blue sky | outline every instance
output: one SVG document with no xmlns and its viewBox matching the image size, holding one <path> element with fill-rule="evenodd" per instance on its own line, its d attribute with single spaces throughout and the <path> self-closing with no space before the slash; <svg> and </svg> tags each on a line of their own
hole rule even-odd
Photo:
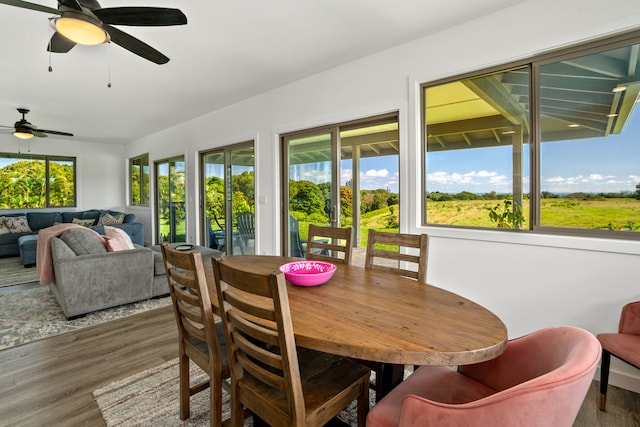
<svg viewBox="0 0 640 427">
<path fill-rule="evenodd" d="M 541 190 L 556 193 L 587 192 L 635 192 L 635 187 L 640 181 L 640 108 L 635 108 L 621 133 L 603 138 L 543 143 L 541 149 Z M 500 193 L 511 193 L 511 149 L 507 147 L 495 147 L 430 153 L 428 159 L 428 191 L 438 191 L 452 193 L 463 191 L 482 193 L 493 191 Z M 523 161 L 523 184 L 527 189 L 529 185 L 529 160 L 526 152 Z"/>
<path fill-rule="evenodd" d="M 621 133 L 603 138 L 543 143 L 541 151 L 541 190 L 556 193 L 587 192 L 636 192 L 635 186 L 640 182 L 640 108 L 635 108 Z M 510 147 L 493 147 L 429 153 L 427 166 L 428 174 L 428 191 L 438 191 L 450 193 L 465 191 L 482 194 L 487 192 L 512 193 L 512 151 Z M 361 188 L 366 189 L 388 188 L 391 192 L 398 192 L 398 158 L 394 156 L 361 159 Z M 522 161 L 524 191 L 529 193 L 529 163 L 528 146 L 526 146 Z M 351 161 L 342 161 L 341 184 L 352 178 Z"/>
<path fill-rule="evenodd" d="M 399 182 L 399 175 L 398 171 L 399 165 L 399 156 L 380 156 L 382 157 L 366 158 L 361 159 L 360 171 L 360 181 L 361 189 L 386 189 L 391 192 L 398 193 L 399 189 L 398 180 Z M 352 178 L 351 160 L 341 162 L 341 184 L 343 185 Z"/>
</svg>

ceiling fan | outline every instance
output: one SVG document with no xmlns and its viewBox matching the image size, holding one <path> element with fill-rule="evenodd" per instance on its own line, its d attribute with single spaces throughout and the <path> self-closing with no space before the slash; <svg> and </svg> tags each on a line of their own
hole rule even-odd
<svg viewBox="0 0 640 427">
<path fill-rule="evenodd" d="M 13 125 L 15 126 L 6 126 L 0 125 L 1 128 L 5 128 L 14 129 L 13 135 L 21 139 L 29 139 L 35 136 L 38 137 L 47 137 L 47 133 L 50 134 L 66 136 L 74 136 L 70 133 L 52 130 L 39 129 L 26 120 L 25 115 L 31 110 L 24 108 L 17 108 L 18 112 L 22 114 L 22 118 Z"/>
<path fill-rule="evenodd" d="M 113 25 L 138 26 L 162 26 L 183 25 L 187 23 L 186 16 L 178 9 L 154 7 L 122 7 L 102 8 L 97 0 L 59 0 L 57 9 L 21 0 L 0 0 L 0 4 L 4 4 L 17 7 L 59 15 L 59 17 L 51 18 L 51 24 L 56 31 L 51 38 L 47 48 L 49 52 L 66 53 L 77 44 L 100 44 L 112 41 L 131 52 L 157 64 L 163 64 L 168 62 L 169 58 L 150 46 L 136 38 L 112 26 Z"/>
</svg>

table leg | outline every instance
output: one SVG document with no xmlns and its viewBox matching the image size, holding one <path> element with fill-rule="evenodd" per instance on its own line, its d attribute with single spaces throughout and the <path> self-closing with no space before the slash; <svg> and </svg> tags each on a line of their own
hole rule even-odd
<svg viewBox="0 0 640 427">
<path fill-rule="evenodd" d="M 402 382 L 404 377 L 404 365 L 392 364 L 386 364 L 386 362 L 383 366 L 382 375 L 382 386 L 382 396 L 376 398 L 376 400 L 379 400 L 387 394 L 396 386 Z"/>
</svg>

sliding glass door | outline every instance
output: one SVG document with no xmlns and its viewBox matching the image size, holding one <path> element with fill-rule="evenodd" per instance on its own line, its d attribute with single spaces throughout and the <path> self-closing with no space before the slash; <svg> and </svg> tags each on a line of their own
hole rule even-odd
<svg viewBox="0 0 640 427">
<path fill-rule="evenodd" d="M 284 228 L 283 253 L 289 256 L 304 257 L 307 232 L 309 224 L 337 227 L 353 227 L 353 247 L 365 247 L 368 228 L 373 228 L 390 232 L 397 232 L 399 228 L 399 152 L 398 119 L 396 113 L 283 135 L 282 140 L 283 162 Z"/>
<path fill-rule="evenodd" d="M 200 239 L 208 247 L 217 249 L 229 255 L 246 254 L 255 254 L 255 230 L 253 229 L 255 210 L 254 144 L 252 141 L 200 153 L 201 174 L 201 213 L 203 234 Z"/>
<path fill-rule="evenodd" d="M 185 195 L 185 167 L 184 156 L 173 158 L 155 162 L 156 212 L 156 241 L 160 243 L 165 241 L 170 242 L 186 242 L 186 218 Z"/>
</svg>

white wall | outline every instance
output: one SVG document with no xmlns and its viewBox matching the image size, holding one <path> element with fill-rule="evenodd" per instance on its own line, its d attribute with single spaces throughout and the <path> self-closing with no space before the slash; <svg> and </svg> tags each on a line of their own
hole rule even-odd
<svg viewBox="0 0 640 427">
<path fill-rule="evenodd" d="M 74 139 L 64 139 L 57 137 L 33 138 L 26 142 L 19 143 L 17 139 L 10 134 L 0 135 L 0 150 L 4 153 L 22 153 L 29 154 L 28 149 L 32 154 L 45 155 L 70 156 L 76 157 L 77 190 L 77 200 L 78 206 L 74 208 L 56 209 L 49 210 L 69 210 L 108 209 L 124 211 L 125 201 L 123 190 L 126 186 L 126 163 L 125 148 L 120 145 L 112 145 L 91 143 Z"/>
<path fill-rule="evenodd" d="M 612 0 L 605 2 L 593 0 L 529 0 L 499 12 L 322 73 L 255 97 L 130 144 L 126 151 L 127 158 L 149 151 L 151 161 L 184 153 L 187 162 L 188 236 L 194 242 L 197 238 L 197 151 L 252 139 L 256 139 L 256 195 L 266 197 L 266 204 L 257 206 L 257 253 L 280 254 L 279 164 L 278 137 L 281 133 L 393 111 L 400 111 L 401 219 L 403 231 L 428 233 L 432 236 L 428 280 L 435 285 L 449 289 L 483 304 L 503 319 L 512 338 L 546 326 L 565 324 L 580 326 L 596 333 L 616 330 L 620 306 L 626 302 L 640 299 L 640 243 L 532 234 L 426 228 L 420 227 L 420 168 L 419 115 L 417 87 L 420 83 L 507 62 L 536 53 L 640 26 L 640 3 L 636 0 Z M 638 373 L 614 363 L 611 381 L 640 392 Z M 147 210 L 146 220 L 151 229 L 152 213 Z"/>
</svg>

